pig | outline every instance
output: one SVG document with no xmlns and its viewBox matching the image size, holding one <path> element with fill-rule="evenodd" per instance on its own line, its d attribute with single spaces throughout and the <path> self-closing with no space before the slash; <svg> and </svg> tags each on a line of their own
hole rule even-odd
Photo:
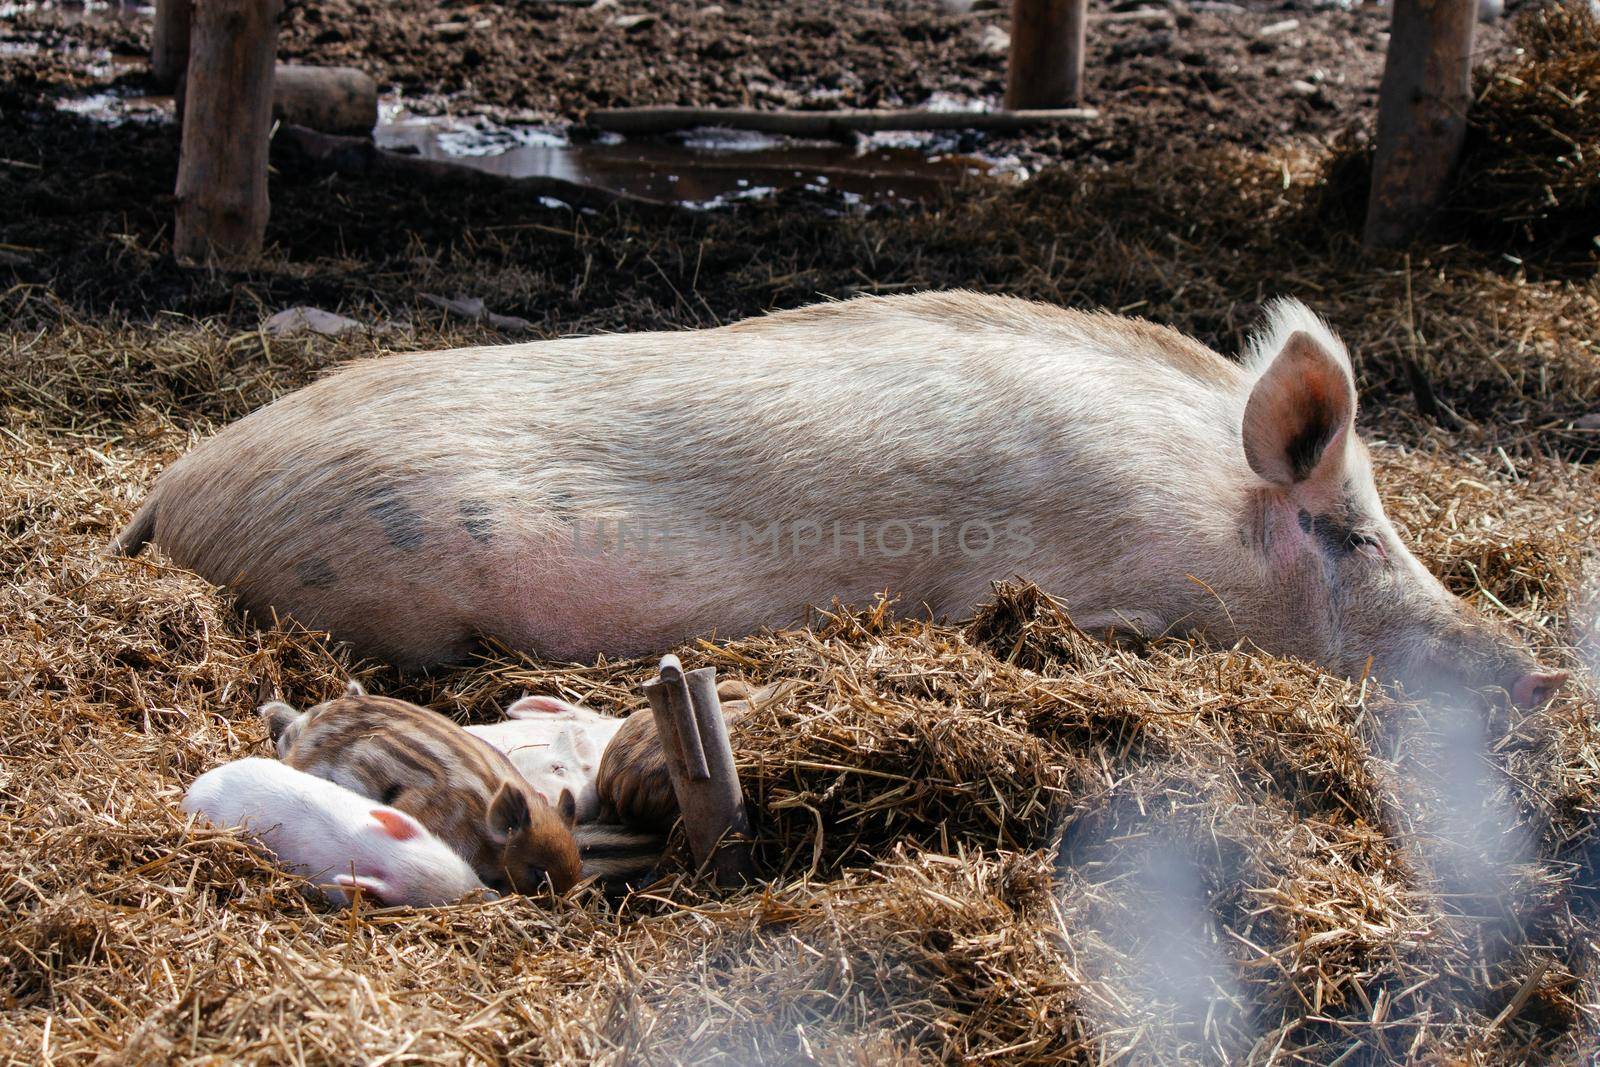
<svg viewBox="0 0 1600 1067">
<path fill-rule="evenodd" d="M 367 653 L 411 669 L 464 657 L 481 635 L 553 659 L 640 655 L 711 634 L 727 638 L 797 621 L 809 605 L 866 602 L 887 588 L 908 608 L 944 616 L 971 612 L 998 578 L 1025 576 L 1058 597 L 1085 631 L 1190 636 L 1302 658 L 1339 674 L 1403 681 L 1410 688 L 1500 687 L 1520 705 L 1540 704 L 1562 684 L 1506 632 L 1453 595 L 1406 549 L 1384 511 L 1355 421 L 1357 398 L 1350 356 L 1330 328 L 1299 301 L 1274 301 L 1240 360 L 1229 360 L 1178 332 L 1142 320 L 969 292 L 933 292 L 820 304 L 701 331 L 592 337 L 387 356 L 353 364 L 230 425 L 165 471 L 110 551 L 131 555 L 152 538 L 178 562 L 232 589 L 247 612 L 288 614 Z"/>
<path fill-rule="evenodd" d="M 465 861 L 411 816 L 390 806 L 378 805 L 332 782 L 304 773 L 273 759 L 246 758 L 216 767 L 195 779 L 186 794 L 181 807 L 220 827 L 243 827 L 292 871 L 317 884 L 322 897 L 334 905 L 348 904 L 350 891 L 358 888 L 384 904 L 422 906 L 450 903 L 484 887 Z"/>
<path fill-rule="evenodd" d="M 608 888 L 631 885 L 637 887 L 648 884 L 655 877 L 667 844 L 665 833 L 651 829 L 612 823 L 578 824 L 574 831 L 581 859 L 583 878 L 593 880 Z"/>
<path fill-rule="evenodd" d="M 563 791 L 554 807 L 537 795 L 503 754 L 439 714 L 403 701 L 377 696 L 347 694 L 311 709 L 285 729 L 295 735 L 281 758 L 290 766 L 407 813 L 459 852 L 486 886 L 499 892 L 536 893 L 548 883 L 558 892 L 565 892 L 581 879 L 581 864 L 572 832 L 576 806 L 571 795 Z M 262 708 L 270 728 L 284 717 L 273 704 Z"/>
<path fill-rule="evenodd" d="M 575 821 L 584 824 L 597 818 L 600 807 L 596 778 L 600 757 L 625 720 L 605 715 L 552 697 L 524 697 L 510 706 L 502 722 L 465 726 L 466 731 L 502 751 L 533 788 L 549 803 L 555 804 L 564 789 L 575 801 Z"/>
<path fill-rule="evenodd" d="M 642 709 L 627 718 L 602 755 L 595 780 L 602 819 L 664 833 L 670 831 L 680 812 L 652 710 Z M 784 697 L 790 688 L 782 683 L 758 688 L 738 679 L 725 679 L 717 685 L 719 701 L 731 735 L 738 723 L 753 710 Z"/>
</svg>

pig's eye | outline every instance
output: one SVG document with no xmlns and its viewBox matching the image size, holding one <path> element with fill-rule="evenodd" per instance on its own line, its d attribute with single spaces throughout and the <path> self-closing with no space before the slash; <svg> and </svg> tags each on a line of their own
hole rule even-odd
<svg viewBox="0 0 1600 1067">
<path fill-rule="evenodd" d="M 1347 547 L 1353 551 L 1359 550 L 1383 559 L 1388 556 L 1380 538 L 1372 534 L 1356 531 L 1352 531 L 1347 540 Z"/>
</svg>

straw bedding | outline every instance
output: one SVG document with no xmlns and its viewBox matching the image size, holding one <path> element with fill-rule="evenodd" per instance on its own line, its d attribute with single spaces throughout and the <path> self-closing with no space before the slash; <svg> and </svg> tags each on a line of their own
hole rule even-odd
<svg viewBox="0 0 1600 1067">
<path fill-rule="evenodd" d="M 1593 820 L 1600 782 L 1587 681 L 1538 714 L 1485 710 L 1494 798 L 1531 846 L 1486 882 L 1478 843 L 1444 842 L 1455 794 L 1432 753 L 1442 742 L 1431 710 L 1246 649 L 1109 648 L 1077 631 L 1060 607 L 1031 585 L 1007 585 L 969 622 L 897 617 L 890 603 L 819 612 L 807 628 L 678 650 L 686 660 L 758 682 L 789 680 L 790 692 L 735 731 L 735 749 L 760 825 L 761 888 L 719 900 L 681 874 L 620 902 L 589 893 L 559 904 L 518 899 L 417 913 L 326 911 L 230 833 L 186 829 L 174 805 L 186 781 L 215 762 L 265 750 L 253 706 L 270 691 L 304 703 L 331 695 L 348 675 L 465 718 L 483 718 L 527 688 L 632 709 L 649 663 L 546 664 L 494 649 L 463 668 L 406 680 L 287 626 L 241 624 L 218 591 L 155 558 L 107 563 L 96 555 L 157 469 L 191 442 L 171 413 L 189 404 L 221 419 L 255 403 L 260 354 L 229 357 L 254 342 L 183 331 L 57 336 L 58 351 L 92 365 L 99 349 L 210 368 L 211 391 L 179 383 L 169 407 L 80 404 L 78 430 L 21 405 L 0 441 L 6 497 L 4 626 L 0 628 L 0 983 L 6 1058 L 349 1062 L 388 1055 L 398 1062 L 917 1062 L 985 1056 L 1021 1063 L 1264 1059 L 1274 1049 L 1312 1062 L 1448 1055 L 1489 1063 L 1526 1055 L 1575 1056 L 1591 1037 L 1596 915 Z M 1463 454 L 1382 448 L 1379 482 L 1428 563 L 1489 612 L 1509 611 L 1551 659 L 1576 662 L 1568 644 L 1594 521 L 1595 475 L 1556 459 L 1519 458 L 1513 475 Z M 274 372 L 291 377 L 355 344 L 322 342 L 280 352 Z"/>
<path fill-rule="evenodd" d="M 971 620 L 929 620 L 882 603 L 825 607 L 804 628 L 676 649 L 688 664 L 790 689 L 735 730 L 736 757 L 758 821 L 759 888 L 720 897 L 673 865 L 660 885 L 616 900 L 586 890 L 563 902 L 511 899 L 425 911 L 328 911 L 231 833 L 185 826 L 175 802 L 192 777 L 220 761 L 266 751 L 254 706 L 273 693 L 300 705 L 333 696 L 348 677 L 467 720 L 484 720 L 524 691 L 555 693 L 618 712 L 636 707 L 649 662 L 546 663 L 493 647 L 468 665 L 405 679 L 286 624 L 236 618 L 223 594 L 156 555 L 111 563 L 97 556 L 158 472 L 197 438 L 345 358 L 488 339 L 486 331 L 407 325 L 341 339 L 272 339 L 223 318 L 129 323 L 111 312 L 84 314 L 33 289 L 4 295 L 15 322 L 0 350 L 0 918 L 0 1062 L 805 1063 L 1579 1062 L 1596 1048 L 1600 920 L 1600 742 L 1594 722 L 1596 472 L 1580 415 L 1600 408 L 1595 279 L 1537 280 L 1468 249 L 1372 261 L 1321 224 L 1324 156 L 1296 149 L 1266 156 L 1231 152 L 1045 175 L 1021 190 L 968 196 L 920 216 L 802 222 L 775 210 L 704 224 L 708 299 L 729 311 L 759 290 L 780 303 L 839 288 L 864 255 L 884 285 L 959 284 L 1135 309 L 1230 347 L 1252 294 L 1298 291 L 1327 313 L 1356 351 L 1383 496 L 1422 560 L 1487 613 L 1509 619 L 1575 682 L 1546 709 L 1440 708 L 1261 653 L 1172 642 L 1113 649 L 1077 631 L 1063 607 L 1026 583 L 1003 584 Z M 634 223 L 597 217 L 562 239 L 630 285 L 622 260 Z M 1399 356 L 1431 375 L 1457 424 L 1445 431 L 1413 415 Z M 800 249 L 794 269 L 729 253 L 734 229 L 753 246 Z M 1073 270 L 1043 264 L 1035 239 L 1042 219 L 1059 233 Z M 639 328 L 668 314 L 645 300 L 593 312 Z M 294 286 L 298 266 L 271 263 L 234 285 Z M 1197 182 L 1213 188 L 1210 213 L 1192 212 Z"/>
</svg>

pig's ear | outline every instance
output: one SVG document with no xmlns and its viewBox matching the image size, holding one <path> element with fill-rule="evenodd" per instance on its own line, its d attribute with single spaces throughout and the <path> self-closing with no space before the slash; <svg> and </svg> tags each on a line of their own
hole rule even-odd
<svg viewBox="0 0 1600 1067">
<path fill-rule="evenodd" d="M 574 727 L 569 727 L 563 731 L 561 738 L 578 762 L 585 765 L 592 764 L 598 757 L 597 747 L 593 738 L 584 730 Z"/>
<path fill-rule="evenodd" d="M 423 827 L 412 817 L 396 809 L 390 808 L 374 808 L 370 814 L 385 835 L 396 841 L 407 841 L 421 836 L 424 832 Z"/>
<path fill-rule="evenodd" d="M 572 793 L 568 789 L 562 788 L 556 804 L 556 809 L 563 821 L 569 828 L 576 824 L 576 802 Z"/>
<path fill-rule="evenodd" d="M 292 706 L 282 701 L 272 701 L 260 706 L 257 713 L 264 721 L 269 731 L 270 738 L 275 744 L 291 723 L 300 716 L 300 712 Z"/>
<path fill-rule="evenodd" d="M 486 817 L 486 827 L 491 837 L 498 842 L 505 841 L 531 824 L 531 815 L 525 794 L 503 783 L 490 802 Z"/>
<path fill-rule="evenodd" d="M 1244 451 L 1250 467 L 1264 480 L 1284 487 L 1316 478 L 1339 475 L 1355 412 L 1355 392 L 1347 362 L 1329 344 L 1336 344 L 1324 328 L 1313 331 L 1297 329 L 1287 335 L 1255 383 L 1246 406 L 1242 428 Z"/>
<path fill-rule="evenodd" d="M 352 890 L 358 889 L 380 903 L 385 902 L 390 888 L 381 880 L 370 876 L 362 875 L 340 874 L 334 878 L 333 884 L 346 892 L 348 896 L 354 896 Z"/>
<path fill-rule="evenodd" d="M 345 688 L 344 695 L 347 698 L 356 698 L 366 696 L 366 692 L 360 682 L 355 680 L 348 680 Z"/>
<path fill-rule="evenodd" d="M 510 705 L 505 712 L 507 718 L 518 719 L 529 719 L 552 715 L 569 715 L 579 710 L 572 704 L 550 696 L 539 695 L 535 696 L 525 696 Z"/>
</svg>

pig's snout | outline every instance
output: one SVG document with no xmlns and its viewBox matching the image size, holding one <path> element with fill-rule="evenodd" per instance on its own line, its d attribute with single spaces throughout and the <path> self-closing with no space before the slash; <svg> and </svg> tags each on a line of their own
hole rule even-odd
<svg viewBox="0 0 1600 1067">
<path fill-rule="evenodd" d="M 1565 683 L 1570 675 L 1564 671 L 1551 671 L 1538 670 L 1522 674 L 1514 680 L 1508 688 L 1512 701 L 1517 707 L 1532 708 L 1542 704 L 1553 698 Z"/>
<path fill-rule="evenodd" d="M 1509 638 L 1469 631 L 1455 641 L 1443 640 L 1414 662 L 1411 670 L 1402 673 L 1401 679 L 1410 690 L 1448 695 L 1456 699 L 1464 698 L 1469 690 L 1502 689 L 1516 707 L 1530 709 L 1540 706 L 1555 696 L 1568 679 L 1567 671 L 1546 669 Z"/>
</svg>

